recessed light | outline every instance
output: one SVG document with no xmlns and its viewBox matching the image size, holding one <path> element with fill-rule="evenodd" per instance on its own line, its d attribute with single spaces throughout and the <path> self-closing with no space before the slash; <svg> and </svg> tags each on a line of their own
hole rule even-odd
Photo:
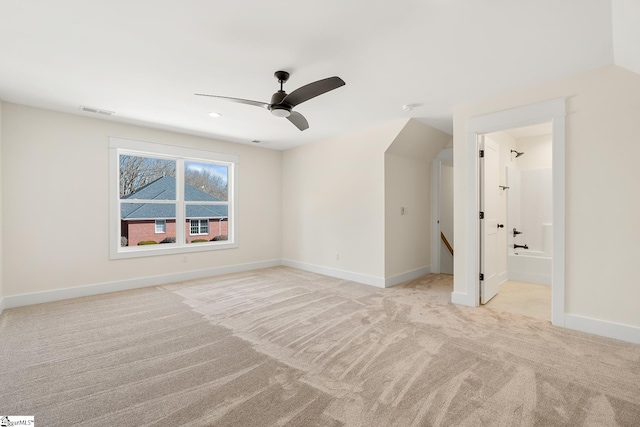
<svg viewBox="0 0 640 427">
<path fill-rule="evenodd" d="M 210 115 L 208 116 L 215 118 L 221 117 L 221 114 L 216 112 L 211 112 L 207 114 Z"/>
</svg>

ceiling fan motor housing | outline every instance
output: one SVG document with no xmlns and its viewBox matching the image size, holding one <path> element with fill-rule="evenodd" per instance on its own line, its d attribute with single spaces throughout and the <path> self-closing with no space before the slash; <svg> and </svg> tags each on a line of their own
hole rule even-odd
<svg viewBox="0 0 640 427">
<path fill-rule="evenodd" d="M 288 117 L 291 113 L 291 107 L 285 104 L 281 104 L 281 103 L 287 95 L 286 91 L 280 90 L 273 94 L 269 108 L 273 115 L 280 117 Z"/>
</svg>

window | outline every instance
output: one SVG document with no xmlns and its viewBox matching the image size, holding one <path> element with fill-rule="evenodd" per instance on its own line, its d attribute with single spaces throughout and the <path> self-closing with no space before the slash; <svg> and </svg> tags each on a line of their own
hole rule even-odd
<svg viewBox="0 0 640 427">
<path fill-rule="evenodd" d="M 155 233 L 158 234 L 162 234 L 166 233 L 166 220 L 155 220 Z"/>
<path fill-rule="evenodd" d="M 110 141 L 111 169 L 110 173 L 111 211 L 111 258 L 123 258 L 231 248 L 237 246 L 237 224 L 235 214 L 235 180 L 238 162 L 237 156 L 194 149 L 136 141 L 112 137 Z M 190 240 L 188 236 L 199 236 Z"/>
<path fill-rule="evenodd" d="M 190 235 L 209 235 L 209 219 L 191 219 L 190 222 Z"/>
</svg>

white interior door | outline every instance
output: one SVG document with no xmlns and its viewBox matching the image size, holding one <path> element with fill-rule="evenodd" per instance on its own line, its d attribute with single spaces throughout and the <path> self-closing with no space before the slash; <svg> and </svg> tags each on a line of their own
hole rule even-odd
<svg viewBox="0 0 640 427">
<path fill-rule="evenodd" d="M 488 138 L 482 136 L 479 144 L 483 154 L 480 159 L 480 211 L 484 214 L 484 219 L 480 219 L 480 271 L 482 279 L 480 283 L 480 304 L 485 304 L 499 292 L 498 265 L 498 235 L 499 225 L 497 220 L 498 212 L 499 166 L 499 147 L 497 143 Z"/>
</svg>

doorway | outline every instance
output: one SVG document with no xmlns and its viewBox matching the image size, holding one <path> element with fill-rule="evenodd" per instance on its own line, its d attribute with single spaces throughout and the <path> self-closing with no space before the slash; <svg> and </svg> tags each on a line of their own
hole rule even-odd
<svg viewBox="0 0 640 427">
<path fill-rule="evenodd" d="M 432 170 L 432 222 L 431 273 L 453 274 L 454 253 L 453 244 L 454 239 L 453 216 L 453 148 L 443 148 L 433 161 Z"/>
<path fill-rule="evenodd" d="M 480 302 L 488 307 L 508 312 L 525 315 L 547 321 L 551 320 L 552 250 L 553 238 L 552 159 L 553 144 L 552 126 L 550 122 L 484 134 L 481 138 L 485 154 L 480 160 L 480 210 L 484 212 L 485 218 L 481 223 L 480 245 L 481 271 L 484 275 L 480 288 Z"/>
<path fill-rule="evenodd" d="M 564 220 L 565 180 L 565 125 L 566 99 L 558 99 L 474 117 L 466 121 L 466 145 L 460 154 L 465 156 L 466 169 L 465 196 L 468 207 L 479 207 L 479 153 L 478 142 L 479 136 L 507 129 L 522 127 L 551 121 L 553 144 L 552 151 L 553 175 L 552 179 L 553 187 L 553 239 L 552 248 L 553 252 L 551 285 L 552 303 L 552 311 L 551 320 L 554 325 L 564 327 L 565 318 L 564 295 L 564 264 L 565 224 Z M 454 277 L 454 281 L 461 284 L 452 294 L 452 302 L 477 307 L 480 303 L 480 223 L 478 209 L 468 209 L 459 215 L 464 215 L 464 238 L 460 240 L 464 242 L 462 262 L 455 270 L 462 275 Z"/>
</svg>

